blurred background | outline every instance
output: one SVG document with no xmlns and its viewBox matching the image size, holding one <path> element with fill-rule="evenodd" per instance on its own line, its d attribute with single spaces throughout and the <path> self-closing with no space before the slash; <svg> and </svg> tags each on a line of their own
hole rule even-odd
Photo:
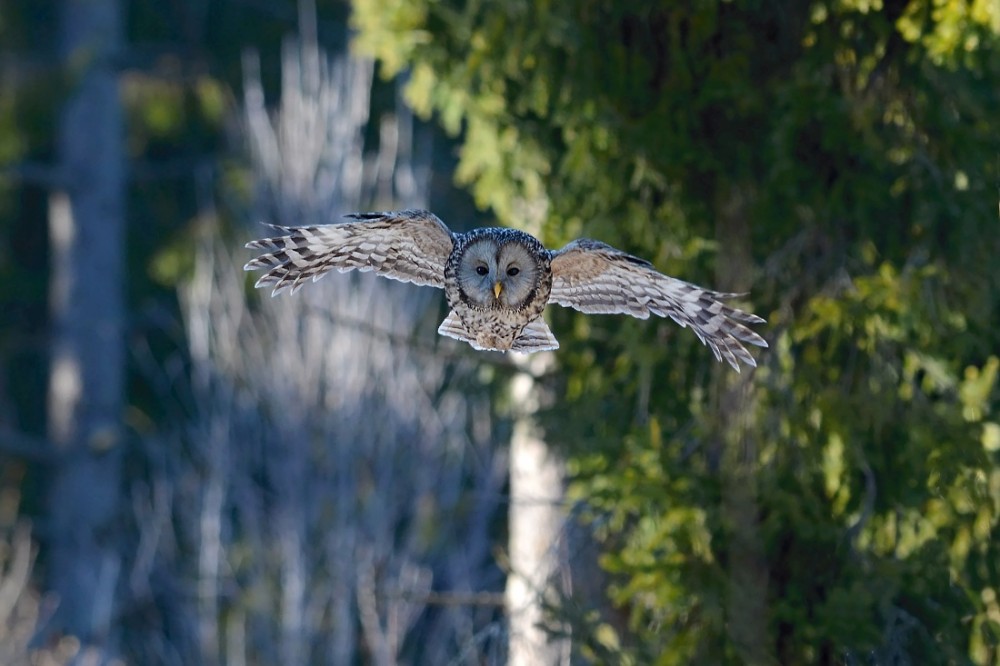
<svg viewBox="0 0 1000 666">
<path fill-rule="evenodd" d="M 1000 392 L 1000 5 L 995 0 L 629 1 L 294 0 L 5 0 L 0 9 L 0 656 L 2 664 L 1000 664 Z M 554 247 L 585 234 L 649 259 L 665 272 L 725 291 L 748 292 L 744 306 L 768 319 L 756 369 L 736 374 L 673 322 L 548 312 L 562 349 L 528 359 L 480 352 L 434 333 L 445 313 L 442 293 L 361 275 L 335 275 L 290 297 L 270 299 L 241 270 L 261 223 L 335 223 L 344 212 L 429 207 L 455 230 L 490 224 L 524 228 Z"/>
</svg>

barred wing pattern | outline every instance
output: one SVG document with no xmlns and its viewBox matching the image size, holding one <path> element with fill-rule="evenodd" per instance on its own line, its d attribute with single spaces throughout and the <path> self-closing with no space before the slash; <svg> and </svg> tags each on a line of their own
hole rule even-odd
<svg viewBox="0 0 1000 666">
<path fill-rule="evenodd" d="M 267 269 L 255 287 L 273 286 L 272 296 L 288 288 L 294 294 L 306 281 L 315 281 L 333 269 L 343 273 L 351 270 L 374 271 L 383 276 L 405 282 L 443 288 L 445 264 L 453 247 L 453 234 L 437 216 L 422 210 L 354 214 L 346 216 L 360 221 L 338 224 L 298 227 L 271 226 L 285 235 L 252 241 L 246 244 L 246 248 L 263 250 L 265 253 L 245 264 L 244 270 Z"/>
<path fill-rule="evenodd" d="M 764 322 L 760 317 L 726 305 L 721 301 L 741 295 L 716 292 L 658 273 L 650 262 L 630 255 L 601 242 L 589 239 L 579 239 L 552 253 L 553 283 L 549 301 L 587 313 L 598 314 L 626 314 L 642 319 L 648 318 L 650 314 L 670 318 L 682 327 L 690 327 L 702 342 L 712 350 L 718 360 L 725 360 L 739 372 L 739 360 L 755 368 L 755 360 L 742 343 L 767 347 L 767 341 L 746 326 Z"/>
</svg>

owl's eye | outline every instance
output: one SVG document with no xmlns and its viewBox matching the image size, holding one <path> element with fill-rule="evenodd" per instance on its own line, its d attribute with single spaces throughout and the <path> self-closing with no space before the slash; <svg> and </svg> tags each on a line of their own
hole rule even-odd
<svg viewBox="0 0 1000 666">
<path fill-rule="evenodd" d="M 483 276 L 487 275 L 489 269 L 485 266 L 481 265 L 476 267 L 476 271 L 478 275 Z"/>
<path fill-rule="evenodd" d="M 513 277 L 519 274 L 519 270 L 516 266 L 512 266 L 507 269 L 507 275 L 511 277 Z"/>
</svg>

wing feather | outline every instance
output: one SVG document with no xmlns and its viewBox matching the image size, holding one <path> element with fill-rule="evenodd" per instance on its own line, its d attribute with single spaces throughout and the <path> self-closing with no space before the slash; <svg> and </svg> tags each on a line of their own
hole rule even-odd
<svg viewBox="0 0 1000 666">
<path fill-rule="evenodd" d="M 453 246 L 453 234 L 438 217 L 425 210 L 406 210 L 398 212 L 359 213 L 345 216 L 359 221 L 339 224 L 296 227 L 268 225 L 280 231 L 282 235 L 248 242 L 245 247 L 265 252 L 243 266 L 245 270 L 267 270 L 256 283 L 256 287 L 273 287 L 273 295 L 289 288 L 293 293 L 307 281 L 315 281 L 334 269 L 344 273 L 351 270 L 372 271 L 394 280 L 443 288 L 445 264 Z"/>
<path fill-rule="evenodd" d="M 650 314 L 669 318 L 681 326 L 691 328 L 700 341 L 711 349 L 718 360 L 724 360 L 739 372 L 739 361 L 755 367 L 757 362 L 742 344 L 768 347 L 767 341 L 746 326 L 766 321 L 760 317 L 727 305 L 723 301 L 741 296 L 741 294 L 715 292 L 659 273 L 650 262 L 630 255 L 601 242 L 588 239 L 579 239 L 552 254 L 553 283 L 549 301 L 587 313 L 612 314 L 626 314 L 642 319 L 648 318 Z"/>
</svg>

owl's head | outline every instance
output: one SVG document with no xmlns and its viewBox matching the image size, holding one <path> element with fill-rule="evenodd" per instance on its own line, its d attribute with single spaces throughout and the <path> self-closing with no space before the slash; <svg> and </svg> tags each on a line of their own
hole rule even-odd
<svg viewBox="0 0 1000 666">
<path fill-rule="evenodd" d="M 469 243 L 460 257 L 456 274 L 460 289 L 473 305 L 484 308 L 495 308 L 499 306 L 515 310 L 524 307 L 539 285 L 544 268 L 540 252 L 545 252 L 540 243 L 526 234 L 500 233 L 512 231 L 495 229 L 496 234 L 485 233 Z"/>
</svg>

